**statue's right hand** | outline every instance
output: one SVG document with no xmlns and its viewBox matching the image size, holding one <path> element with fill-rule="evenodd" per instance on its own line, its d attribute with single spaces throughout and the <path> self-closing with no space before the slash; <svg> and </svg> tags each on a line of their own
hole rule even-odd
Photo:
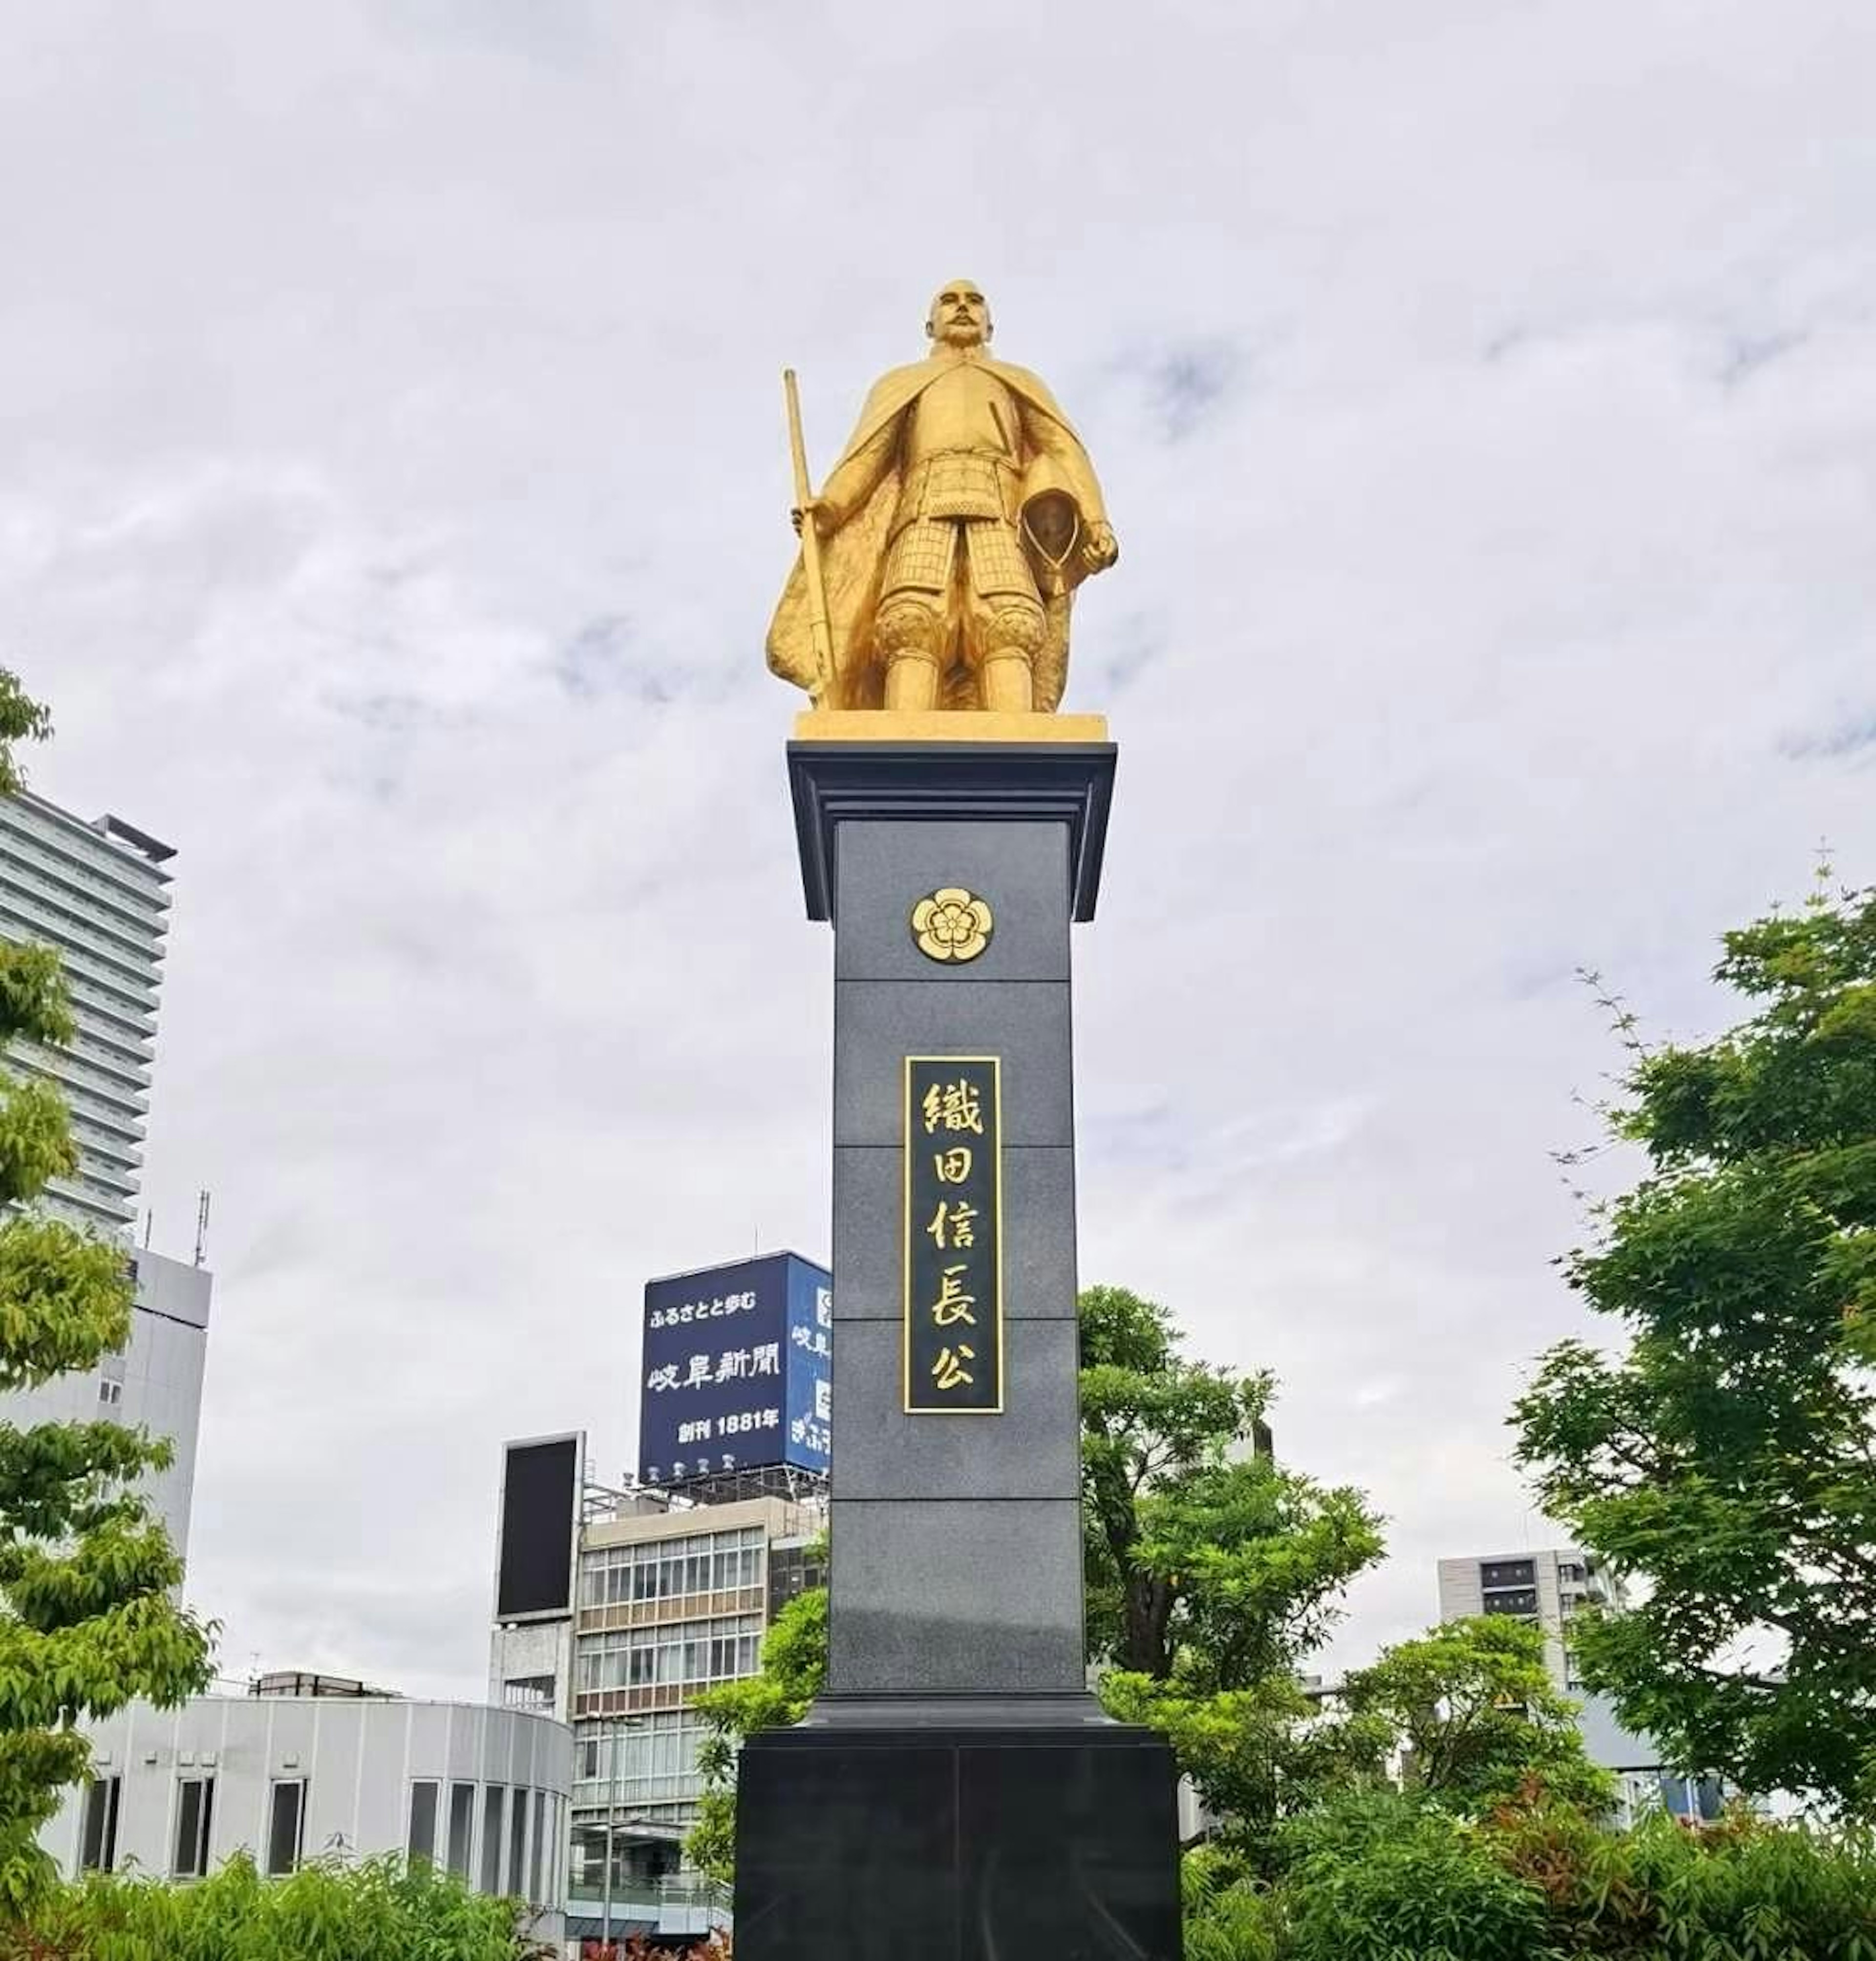
<svg viewBox="0 0 1876 1961">
<path fill-rule="evenodd" d="M 805 520 L 812 518 L 817 536 L 825 540 L 834 528 L 833 516 L 829 506 L 821 499 L 811 499 L 806 505 L 793 509 L 790 514 L 792 524 L 797 534 L 802 532 Z"/>
</svg>

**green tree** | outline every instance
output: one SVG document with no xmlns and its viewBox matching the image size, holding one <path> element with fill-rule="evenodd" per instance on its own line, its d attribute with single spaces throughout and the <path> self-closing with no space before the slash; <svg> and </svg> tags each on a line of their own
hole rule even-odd
<svg viewBox="0 0 1876 1961">
<path fill-rule="evenodd" d="M 68 1787 L 88 1774 L 91 1752 L 78 1723 L 110 1714 L 138 1695 L 172 1704 L 205 1685 L 209 1631 L 171 1597 L 183 1570 L 162 1526 L 131 1487 L 142 1473 L 171 1462 L 171 1446 L 111 1423 L 47 1423 L 24 1430 L 0 1421 L 0 1916 L 22 1914 L 53 1882 L 52 1863 L 35 1842 Z M 64 1102 L 51 1082 L 0 1068 L 0 1392 L 33 1388 L 67 1370 L 89 1370 L 129 1338 L 133 1296 L 125 1251 L 33 1208 L 47 1181 L 76 1169 Z M 56 1047 L 70 1041 L 75 1030 L 56 955 L 45 947 L 0 942 L 0 1043 Z M 11 745 L 47 733 L 46 711 L 24 696 L 13 676 L 0 669 L 0 789 L 11 794 L 21 783 Z"/>
<path fill-rule="evenodd" d="M 1587 1760 L 1575 1719 L 1576 1707 L 1555 1690 L 1545 1663 L 1543 1634 L 1536 1626 L 1500 1615 L 1449 1622 L 1383 1651 L 1374 1664 L 1346 1676 L 1338 1698 L 1345 1722 L 1360 1727 L 1364 1744 L 1378 1736 L 1403 1752 L 1405 1782 L 1454 1811 L 1478 1817 L 1539 1787 L 1549 1797 L 1599 1815 L 1612 1806 L 1615 1794 L 1609 1774 Z"/>
<path fill-rule="evenodd" d="M 1274 1867 L 1273 1832 L 1280 1820 L 1305 1813 L 1342 1790 L 1386 1785 L 1388 1737 L 1384 1726 L 1370 1719 L 1326 1720 L 1291 1673 L 1275 1673 L 1252 1687 L 1206 1692 L 1132 1671 L 1105 1676 L 1101 1695 L 1108 1712 L 1120 1720 L 1146 1724 L 1164 1732 L 1182 1771 L 1191 1778 L 1214 1819 L 1214 1841 L 1255 1872 L 1267 1874 Z"/>
<path fill-rule="evenodd" d="M 1755 1011 L 1709 1043 L 1648 1051 L 1635 1041 L 1613 1134 L 1643 1146 L 1650 1168 L 1635 1188 L 1601 1210 L 1597 1240 L 1564 1261 L 1571 1283 L 1628 1337 L 1619 1358 L 1576 1341 L 1551 1349 L 1514 1411 L 1518 1452 L 1547 1511 L 1568 1522 L 1580 1541 L 1642 1583 L 1639 1603 L 1580 1627 L 1574 1644 L 1586 1685 L 1612 1695 L 1626 1722 L 1657 1737 L 1674 1762 L 1724 1774 L 1747 1789 L 1808 1790 L 1829 1806 L 1867 1816 L 1876 1804 L 1876 891 L 1827 894 L 1821 885 L 1799 914 L 1774 914 L 1726 935 L 1717 976 Z"/>
<path fill-rule="evenodd" d="M 1169 1311 L 1121 1288 L 1096 1286 L 1080 1297 L 1084 1534 L 1090 1660 L 1198 1694 L 1255 1688 L 1291 1671 L 1333 1625 L 1346 1582 L 1381 1556 L 1380 1522 L 1357 1491 L 1325 1487 L 1275 1462 L 1265 1422 L 1275 1386 L 1267 1373 L 1245 1376 L 1185 1358 Z"/>
<path fill-rule="evenodd" d="M 1380 1523 L 1358 1491 L 1326 1488 L 1274 1460 L 1266 1421 L 1275 1388 L 1267 1373 L 1246 1376 L 1185 1358 L 1169 1310 L 1124 1289 L 1096 1286 L 1080 1296 L 1083 1517 L 1090 1658 L 1102 1667 L 1101 1696 L 1112 1714 L 1163 1730 L 1185 1771 L 1249 1857 L 1265 1859 L 1272 1822 L 1357 1771 L 1374 1753 L 1354 1725 L 1326 1732 L 1297 1680 L 1297 1664 L 1328 1633 L 1347 1580 L 1381 1556 Z"/>
</svg>

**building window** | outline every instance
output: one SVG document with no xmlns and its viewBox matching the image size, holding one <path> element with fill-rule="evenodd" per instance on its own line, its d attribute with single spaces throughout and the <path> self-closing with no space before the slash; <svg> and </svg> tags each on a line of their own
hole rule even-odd
<svg viewBox="0 0 1876 1961">
<path fill-rule="evenodd" d="M 583 1610 L 593 1611 L 629 1603 L 717 1594 L 764 1585 L 764 1531 L 759 1526 L 642 1545 L 605 1548 L 587 1554 L 582 1561 L 579 1602 Z"/>
<path fill-rule="evenodd" d="M 215 1780 L 211 1777 L 185 1778 L 180 1781 L 173 1871 L 174 1877 L 203 1877 L 207 1871 L 211 1835 Z"/>
<path fill-rule="evenodd" d="M 305 1786 L 303 1780 L 276 1781 L 271 1786 L 270 1819 L 266 1873 L 274 1877 L 289 1875 L 296 1870 L 302 1857 Z"/>
<path fill-rule="evenodd" d="M 451 1784 L 448 1825 L 448 1864 L 449 1872 L 466 1881 L 469 1879 L 476 1787 L 473 1783 L 457 1783 Z"/>
<path fill-rule="evenodd" d="M 825 1554 L 810 1557 L 810 1546 L 806 1543 L 773 1546 L 769 1558 L 768 1618 L 772 1621 L 785 1604 L 805 1591 L 827 1585 L 828 1573 Z"/>
<path fill-rule="evenodd" d="M 530 1711 L 551 1711 L 554 1698 L 555 1677 L 550 1675 L 508 1679 L 504 1685 L 504 1704 L 506 1708 Z"/>
<path fill-rule="evenodd" d="M 527 1790 L 518 1787 L 513 1790 L 509 1816 L 509 1851 L 506 1892 L 512 1897 L 523 1897 L 527 1838 Z"/>
<path fill-rule="evenodd" d="M 411 1786 L 407 1852 L 411 1864 L 434 1861 L 439 1787 L 436 1781 L 414 1781 Z"/>
<path fill-rule="evenodd" d="M 575 1688 L 579 1695 L 592 1695 L 605 1691 L 667 1685 L 676 1691 L 753 1675 L 758 1669 L 764 1623 L 760 1612 L 670 1622 L 579 1637 Z"/>
<path fill-rule="evenodd" d="M 1535 1616 L 1538 1608 L 1538 1598 L 1535 1589 L 1504 1589 L 1485 1593 L 1482 1601 L 1483 1610 L 1488 1615 L 1500 1614 L 1516 1616 Z"/>
<path fill-rule="evenodd" d="M 611 1802 L 636 1813 L 658 1805 L 694 1803 L 701 1787 L 697 1757 L 710 1728 L 693 1711 L 685 1709 L 631 1716 L 618 1723 L 605 1721 L 583 1723 L 577 1759 L 582 1774 L 573 1791 L 576 1809 L 589 1809 Z"/>
<path fill-rule="evenodd" d="M 531 1901 L 541 1899 L 541 1853 L 547 1834 L 547 1791 L 538 1790 L 533 1796 L 533 1851 L 528 1855 L 528 1899 Z"/>
<path fill-rule="evenodd" d="M 87 1790 L 81 1840 L 80 1870 L 108 1872 L 114 1870 L 121 1778 L 113 1776 L 94 1781 Z"/>
<path fill-rule="evenodd" d="M 1481 1586 L 1486 1590 L 1505 1587 L 1535 1587 L 1536 1578 L 1535 1562 L 1529 1560 L 1511 1561 L 1482 1562 L 1480 1568 Z"/>
<path fill-rule="evenodd" d="M 98 1387 L 98 1400 L 101 1405 L 114 1408 L 121 1405 L 123 1384 L 121 1381 L 105 1379 L 100 1381 Z"/>
<path fill-rule="evenodd" d="M 505 1787 L 497 1784 L 485 1786 L 480 1873 L 480 1891 L 487 1895 L 498 1895 L 502 1892 L 501 1868 L 504 1804 L 506 1794 Z"/>
</svg>

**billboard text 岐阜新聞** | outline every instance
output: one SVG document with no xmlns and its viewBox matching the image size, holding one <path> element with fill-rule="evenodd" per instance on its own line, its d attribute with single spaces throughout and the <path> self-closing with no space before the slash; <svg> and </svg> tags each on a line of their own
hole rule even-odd
<svg viewBox="0 0 1876 1961">
<path fill-rule="evenodd" d="M 829 1370 L 831 1329 L 831 1281 L 826 1271 L 791 1254 L 779 1254 L 649 1282 L 646 1287 L 640 1408 L 639 1474 L 647 1483 L 670 1482 L 786 1463 L 824 1471 L 828 1462 Z"/>
</svg>

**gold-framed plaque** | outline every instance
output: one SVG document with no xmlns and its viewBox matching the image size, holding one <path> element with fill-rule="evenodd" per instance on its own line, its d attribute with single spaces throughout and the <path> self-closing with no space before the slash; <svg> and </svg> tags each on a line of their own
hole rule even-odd
<svg viewBox="0 0 1876 1961">
<path fill-rule="evenodd" d="M 1003 1411 L 1000 1059 L 996 1057 L 911 1056 L 905 1058 L 904 1096 L 904 1408 L 918 1414 L 995 1414 Z"/>
</svg>

